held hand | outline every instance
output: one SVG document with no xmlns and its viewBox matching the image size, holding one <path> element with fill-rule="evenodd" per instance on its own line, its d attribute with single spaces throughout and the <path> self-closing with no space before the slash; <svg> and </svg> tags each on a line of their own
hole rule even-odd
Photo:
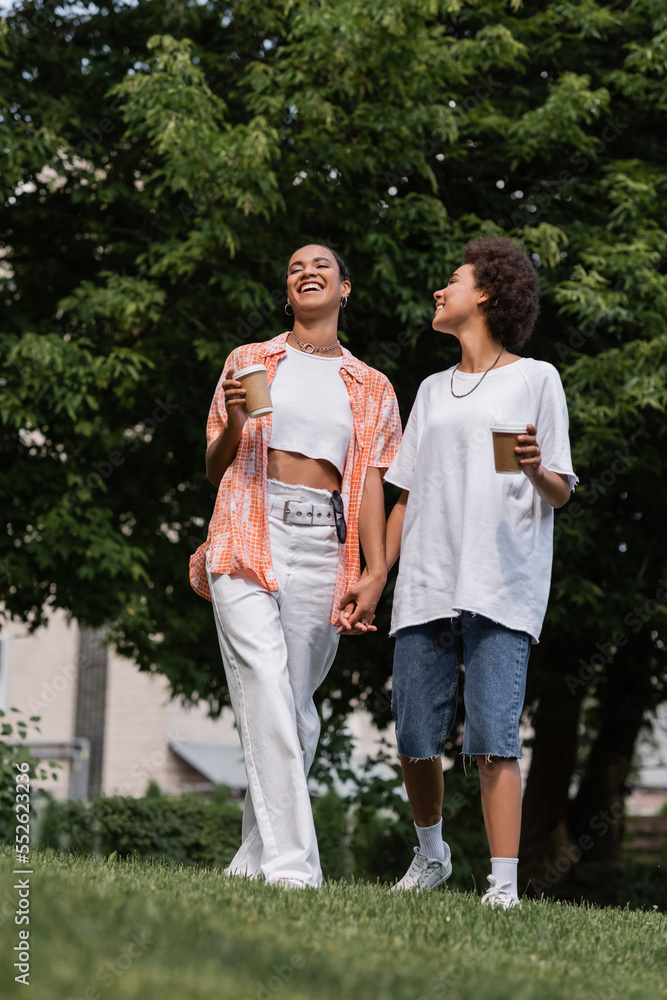
<svg viewBox="0 0 667 1000">
<path fill-rule="evenodd" d="M 241 383 L 233 379 L 233 370 L 229 370 L 226 374 L 226 377 L 222 384 L 224 392 L 225 404 L 227 411 L 230 425 L 241 432 L 248 418 L 247 414 L 244 407 L 246 392 Z"/>
<path fill-rule="evenodd" d="M 518 440 L 519 444 L 514 450 L 519 456 L 520 463 L 522 467 L 522 471 L 530 478 L 536 477 L 540 471 L 542 458 L 541 453 L 536 437 L 537 431 L 534 425 L 528 423 L 526 433 L 518 435 Z"/>
<path fill-rule="evenodd" d="M 340 602 L 337 634 L 352 635 L 358 635 L 368 631 L 378 631 L 372 623 L 375 616 L 375 610 L 386 581 L 386 575 L 380 576 L 370 576 L 365 570 L 359 580 L 349 589 Z"/>
<path fill-rule="evenodd" d="M 337 630 L 337 635 L 355 636 L 363 634 L 369 631 L 377 631 L 375 626 L 364 621 L 358 621 L 354 626 L 350 624 L 350 620 L 356 609 L 356 603 L 353 601 L 348 604 L 339 612 L 338 619 L 339 624 Z"/>
</svg>

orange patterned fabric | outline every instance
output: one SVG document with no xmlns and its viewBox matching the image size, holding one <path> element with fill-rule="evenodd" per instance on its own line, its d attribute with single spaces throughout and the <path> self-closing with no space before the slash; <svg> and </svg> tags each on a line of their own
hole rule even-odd
<svg viewBox="0 0 667 1000">
<path fill-rule="evenodd" d="M 278 586 L 272 567 L 266 494 L 268 444 L 271 434 L 271 415 L 246 421 L 235 459 L 226 471 L 219 486 L 207 539 L 190 558 L 190 581 L 197 593 L 211 601 L 206 571 L 207 553 L 211 572 L 230 574 L 242 569 L 252 570 L 266 589 L 276 591 Z M 360 572 L 358 520 L 367 466 L 387 469 L 397 452 L 402 433 L 398 404 L 392 385 L 384 375 L 355 358 L 343 347 L 343 362 L 340 372 L 349 393 L 354 425 L 341 487 L 348 529 L 346 543 L 339 546 L 339 558 L 331 621 L 336 624 L 339 603 L 346 590 L 358 579 Z M 235 371 L 256 362 L 267 366 L 269 383 L 273 380 L 278 362 L 286 355 L 287 332 L 269 341 L 239 346 L 228 357 L 213 398 L 207 423 L 207 446 L 218 437 L 227 420 L 222 382 L 230 369 Z"/>
</svg>

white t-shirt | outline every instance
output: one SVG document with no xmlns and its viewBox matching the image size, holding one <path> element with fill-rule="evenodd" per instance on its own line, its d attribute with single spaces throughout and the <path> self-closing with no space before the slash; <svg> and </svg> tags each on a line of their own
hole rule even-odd
<svg viewBox="0 0 667 1000">
<path fill-rule="evenodd" d="M 273 408 L 270 448 L 299 453 L 310 458 L 328 460 L 343 475 L 353 427 L 353 420 L 349 394 L 340 372 L 344 357 L 328 358 L 305 353 L 286 344 L 287 355 L 278 362 L 275 376 L 270 387 Z"/>
<path fill-rule="evenodd" d="M 409 492 L 402 536 L 399 570 L 394 597 L 390 635 L 404 627 L 456 616 L 463 610 L 481 614 L 509 628 L 527 632 L 537 643 L 547 605 L 552 563 L 553 507 L 539 497 L 527 476 L 495 473 L 491 426 L 515 422 L 535 425 L 544 467 L 567 476 L 572 490 L 578 481 L 571 464 L 566 401 L 557 370 L 546 362 L 525 358 L 489 372 L 476 390 L 464 398 L 453 398 L 450 387 L 452 369 L 432 375 L 419 388 L 398 453 L 385 475 L 386 480 Z M 480 374 L 455 372 L 454 392 L 464 393 L 480 380 Z"/>
</svg>

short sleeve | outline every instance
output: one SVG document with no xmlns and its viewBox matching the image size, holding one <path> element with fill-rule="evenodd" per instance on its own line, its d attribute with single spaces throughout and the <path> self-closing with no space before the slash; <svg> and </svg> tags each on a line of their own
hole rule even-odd
<svg viewBox="0 0 667 1000">
<path fill-rule="evenodd" d="M 370 449 L 369 465 L 377 468 L 388 469 L 398 450 L 402 435 L 402 427 L 398 402 L 392 385 L 387 381 L 382 393 Z"/>
<path fill-rule="evenodd" d="M 569 419 L 565 394 L 558 372 L 551 364 L 544 364 L 545 376 L 543 380 L 536 421 L 538 443 L 542 454 L 543 465 L 549 470 L 566 476 L 572 491 L 579 481 L 573 470 L 569 437 Z"/>
<path fill-rule="evenodd" d="M 422 435 L 427 404 L 427 398 L 426 383 L 422 383 L 413 404 L 398 452 L 385 474 L 385 480 L 405 490 L 410 490 L 420 441 Z"/>
</svg>

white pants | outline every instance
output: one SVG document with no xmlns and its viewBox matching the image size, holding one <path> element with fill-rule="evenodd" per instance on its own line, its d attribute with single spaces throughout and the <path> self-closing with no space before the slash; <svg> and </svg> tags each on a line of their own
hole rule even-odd
<svg viewBox="0 0 667 1000">
<path fill-rule="evenodd" d="M 277 513 L 269 516 L 272 563 L 279 587 L 277 593 L 265 590 L 251 571 L 242 570 L 230 575 L 208 573 L 216 625 L 232 707 L 243 747 L 248 784 L 243 816 L 242 845 L 229 866 L 228 873 L 265 877 L 268 882 L 284 878 L 297 879 L 314 888 L 322 883 L 322 874 L 307 782 L 320 734 L 320 723 L 312 697 L 330 669 L 340 639 L 330 621 L 338 558 L 338 544 L 334 527 L 285 524 Z M 322 504 L 331 499 L 328 491 L 267 481 L 269 504 L 272 497 Z"/>
</svg>

